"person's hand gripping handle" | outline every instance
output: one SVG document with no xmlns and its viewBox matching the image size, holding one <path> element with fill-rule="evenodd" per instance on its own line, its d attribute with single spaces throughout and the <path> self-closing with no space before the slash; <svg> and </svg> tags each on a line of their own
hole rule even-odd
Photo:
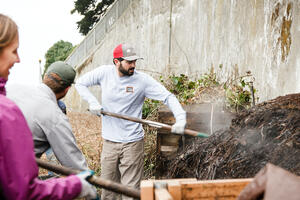
<svg viewBox="0 0 300 200">
<path fill-rule="evenodd" d="M 95 104 L 97 103 L 93 104 L 90 104 L 89 107 L 89 111 L 94 114 L 100 116 L 101 116 L 101 111 L 103 111 L 103 108 L 99 103 Z"/>
<path fill-rule="evenodd" d="M 85 170 L 87 171 L 83 171 L 77 174 L 76 176 L 80 179 L 81 183 L 82 186 L 81 191 L 78 197 L 78 198 L 82 198 L 85 197 L 86 199 L 93 200 L 99 200 L 99 196 L 98 196 L 96 188 L 87 181 L 90 177 L 94 175 L 94 171 L 90 170 Z"/>
</svg>

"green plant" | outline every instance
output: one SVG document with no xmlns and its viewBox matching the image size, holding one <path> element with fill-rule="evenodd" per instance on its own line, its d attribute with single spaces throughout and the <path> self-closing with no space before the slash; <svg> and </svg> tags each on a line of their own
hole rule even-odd
<svg viewBox="0 0 300 200">
<path fill-rule="evenodd" d="M 144 126 L 145 137 L 144 140 L 145 141 L 144 146 L 144 179 L 148 179 L 153 177 L 155 173 L 156 157 L 156 135 L 157 131 L 151 127 L 148 126 Z M 148 120 L 157 121 L 158 111 L 159 108 L 162 103 L 159 101 L 154 100 L 146 98 L 144 104 L 143 103 L 142 116 L 143 118 Z"/>
<path fill-rule="evenodd" d="M 146 100 L 144 102 L 142 110 L 142 118 L 145 119 L 150 117 L 151 115 L 152 117 L 153 112 L 157 110 L 161 104 L 160 101 L 150 99 L 146 98 Z"/>
<path fill-rule="evenodd" d="M 157 155 L 156 148 L 156 140 L 157 130 L 149 127 L 144 127 L 145 132 L 145 136 L 144 141 L 145 141 L 144 146 L 144 178 L 147 179 L 153 178 L 155 176 L 156 156 Z"/>
<path fill-rule="evenodd" d="M 188 76 L 184 75 L 185 74 L 181 74 L 178 76 L 172 75 L 167 78 L 169 79 L 164 79 L 161 75 L 160 80 L 163 83 L 167 89 L 177 97 L 180 102 L 187 103 L 188 100 L 194 96 L 194 94 L 197 83 L 194 81 L 189 80 Z"/>
<path fill-rule="evenodd" d="M 99 1 L 93 0 L 75 0 L 74 3 L 74 8 L 75 9 L 71 10 L 71 14 L 74 14 L 76 12 L 84 17 L 81 20 L 77 22 L 77 26 L 79 30 L 79 32 L 83 34 L 83 35 L 87 35 L 88 33 L 100 19 L 107 11 L 110 6 L 116 1 L 114 0 L 103 0 Z"/>
<path fill-rule="evenodd" d="M 212 72 L 208 73 L 205 73 L 203 76 L 202 75 L 198 81 L 197 80 L 198 87 L 212 87 L 217 86 L 219 85 L 219 81 L 218 83 L 216 76 L 216 73 Z"/>
<path fill-rule="evenodd" d="M 66 61 L 64 60 L 68 57 L 75 47 L 75 46 L 72 45 L 72 43 L 65 41 L 61 40 L 57 42 L 54 45 L 48 49 L 45 55 L 46 62 L 45 63 L 43 75 L 43 77 L 48 68 L 51 64 L 57 61 Z"/>
<path fill-rule="evenodd" d="M 188 76 L 181 74 L 178 76 L 172 75 L 167 78 L 169 79 L 165 79 L 161 76 L 160 75 L 160 80 L 164 85 L 171 93 L 175 94 L 179 101 L 182 103 L 186 104 L 190 102 L 197 92 L 198 91 L 202 89 L 200 88 L 205 88 L 214 87 L 219 85 L 219 83 L 217 80 L 216 75 L 217 74 L 212 71 L 209 73 L 207 73 L 201 76 L 198 80 L 194 81 L 190 80 Z"/>
<path fill-rule="evenodd" d="M 253 88 L 253 82 L 248 78 L 252 76 L 248 71 L 247 75 L 239 77 L 239 78 L 234 80 L 229 83 L 225 83 L 224 86 L 226 97 L 226 101 L 227 107 L 232 108 L 234 108 L 237 113 L 240 110 L 248 109 L 251 105 L 252 100 L 253 102 L 252 95 L 252 91 L 254 95 L 256 93 L 256 89 Z"/>
</svg>

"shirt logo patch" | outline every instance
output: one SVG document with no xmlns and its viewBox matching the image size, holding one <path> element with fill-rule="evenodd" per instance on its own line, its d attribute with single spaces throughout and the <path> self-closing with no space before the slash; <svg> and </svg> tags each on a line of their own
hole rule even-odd
<svg viewBox="0 0 300 200">
<path fill-rule="evenodd" d="M 128 92 L 133 93 L 133 87 L 129 86 L 126 87 L 126 92 L 127 92 L 130 93 Z"/>
</svg>

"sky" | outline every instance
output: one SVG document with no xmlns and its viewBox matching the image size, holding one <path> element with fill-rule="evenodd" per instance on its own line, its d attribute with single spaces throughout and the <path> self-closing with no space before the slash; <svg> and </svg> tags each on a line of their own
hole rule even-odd
<svg viewBox="0 0 300 200">
<path fill-rule="evenodd" d="M 45 61 L 45 55 L 48 49 L 54 45 L 57 41 L 62 40 L 70 42 L 74 45 L 79 44 L 84 38 L 78 31 L 76 22 L 83 18 L 77 14 L 71 14 L 70 12 L 74 7 L 74 0 L 0 0 L 0 13 L 7 15 L 15 21 L 19 27 L 20 45 L 18 50 L 21 62 L 14 65 L 14 66 L 10 71 L 9 79 L 7 84 L 18 83 L 32 85 L 36 85 L 40 83 L 40 73 L 42 72 Z M 41 60 L 41 65 L 38 61 Z"/>
</svg>

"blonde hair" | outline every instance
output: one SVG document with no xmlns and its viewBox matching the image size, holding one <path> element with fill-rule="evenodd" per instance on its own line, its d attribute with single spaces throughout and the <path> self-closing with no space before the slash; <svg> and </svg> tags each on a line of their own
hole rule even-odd
<svg viewBox="0 0 300 200">
<path fill-rule="evenodd" d="M 3 48 L 7 46 L 15 39 L 18 34 L 18 28 L 15 22 L 9 17 L 5 15 L 1 14 L 0 15 L 0 52 L 1 52 Z"/>
</svg>

